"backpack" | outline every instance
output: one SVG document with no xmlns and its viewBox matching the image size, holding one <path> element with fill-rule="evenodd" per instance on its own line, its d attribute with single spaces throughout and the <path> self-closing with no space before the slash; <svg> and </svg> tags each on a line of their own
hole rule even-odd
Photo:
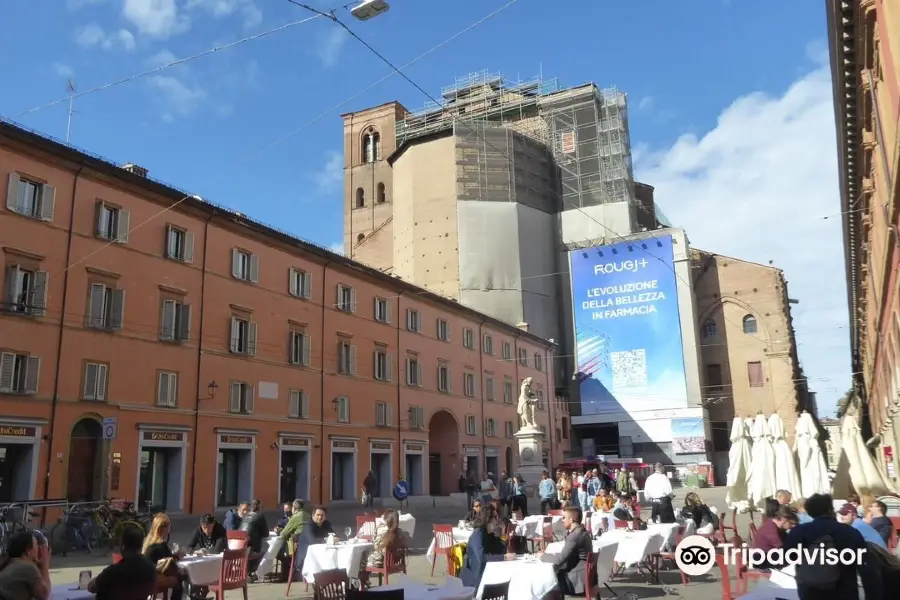
<svg viewBox="0 0 900 600">
<path fill-rule="evenodd" d="M 819 557 L 812 565 L 804 562 L 796 566 L 795 576 L 799 587 L 803 587 L 820 591 L 833 591 L 837 589 L 837 585 L 841 575 L 841 565 L 837 564 L 831 565 L 827 564 Z M 803 550 L 811 553 L 814 549 L 818 549 L 818 556 L 821 557 L 823 552 L 828 554 L 830 549 L 834 549 L 835 545 L 832 537 L 826 534 L 817 539 Z M 802 556 L 801 560 L 807 558 Z"/>
</svg>

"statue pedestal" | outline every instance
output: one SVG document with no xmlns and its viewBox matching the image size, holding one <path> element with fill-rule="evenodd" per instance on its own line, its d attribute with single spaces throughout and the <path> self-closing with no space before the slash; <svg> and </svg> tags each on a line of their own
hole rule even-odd
<svg viewBox="0 0 900 600">
<path fill-rule="evenodd" d="M 514 434 L 519 446 L 518 459 L 518 467 L 515 472 L 524 478 L 526 495 L 529 499 L 538 498 L 537 487 L 541 479 L 541 472 L 547 469 L 543 462 L 543 446 L 545 434 L 536 428 L 527 427 L 521 429 Z"/>
</svg>

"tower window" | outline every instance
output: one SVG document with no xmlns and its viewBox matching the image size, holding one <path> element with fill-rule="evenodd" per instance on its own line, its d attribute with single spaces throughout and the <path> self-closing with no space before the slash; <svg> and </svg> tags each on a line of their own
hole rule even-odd
<svg viewBox="0 0 900 600">
<path fill-rule="evenodd" d="M 370 129 L 363 135 L 363 161 L 366 163 L 372 163 L 382 158 L 381 153 L 380 135 L 377 131 Z"/>
<path fill-rule="evenodd" d="M 377 188 L 377 197 L 376 202 L 379 204 L 386 202 L 386 192 L 384 183 L 378 183 Z"/>
<path fill-rule="evenodd" d="M 356 189 L 356 208 L 361 208 L 365 207 L 365 193 L 362 187 Z"/>
</svg>

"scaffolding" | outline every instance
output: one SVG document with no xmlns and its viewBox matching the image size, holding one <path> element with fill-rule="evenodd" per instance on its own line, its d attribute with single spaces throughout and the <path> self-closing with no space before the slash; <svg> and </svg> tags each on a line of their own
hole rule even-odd
<svg viewBox="0 0 900 600">
<path fill-rule="evenodd" d="M 543 195 L 551 186 L 558 197 L 560 211 L 617 202 L 634 203 L 634 183 L 627 115 L 627 96 L 615 88 L 600 89 L 592 83 L 562 90 L 557 79 L 532 78 L 524 81 L 507 79 L 500 74 L 482 70 L 457 78 L 453 84 L 442 89 L 440 103 L 431 102 L 396 123 L 396 144 L 443 131 L 452 131 L 461 138 L 457 150 L 457 162 L 466 175 L 460 183 L 460 198 L 517 201 L 516 189 L 525 192 L 528 188 Z M 519 133 L 542 145 L 552 156 L 559 171 L 558 185 L 545 181 L 547 170 L 539 151 L 509 132 Z"/>
</svg>

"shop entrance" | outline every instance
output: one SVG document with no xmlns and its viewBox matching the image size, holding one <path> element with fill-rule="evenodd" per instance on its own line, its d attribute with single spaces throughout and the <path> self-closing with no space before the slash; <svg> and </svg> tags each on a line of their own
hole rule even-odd
<svg viewBox="0 0 900 600">
<path fill-rule="evenodd" d="M 414 496 L 422 495 L 424 493 L 423 486 L 423 458 L 422 454 L 411 454 L 407 453 L 405 456 L 405 476 L 410 488 L 410 494 Z"/>
<path fill-rule="evenodd" d="M 436 496 L 442 494 L 442 478 L 441 455 L 436 453 L 431 453 L 429 456 L 429 471 L 430 495 Z"/>
<path fill-rule="evenodd" d="M 216 505 L 220 507 L 232 507 L 242 501 L 252 499 L 255 475 L 254 468 L 254 451 L 255 437 L 251 435 L 236 432 L 227 434 L 218 434 L 218 443 Z"/>
<path fill-rule="evenodd" d="M 281 455 L 280 490 L 280 503 L 291 502 L 296 498 L 309 499 L 309 452 L 305 449 L 301 450 L 296 446 L 286 444 L 287 440 L 283 440 Z M 302 442 L 308 445 L 308 440 L 290 440 L 290 442 Z"/>
<path fill-rule="evenodd" d="M 480 480 L 480 474 L 481 472 L 479 462 L 479 456 L 465 456 L 466 463 L 466 467 L 465 472 L 470 475 L 474 478 L 476 482 Z"/>
<path fill-rule="evenodd" d="M 487 473 L 491 474 L 492 478 L 497 485 L 498 483 L 498 479 L 500 474 L 499 469 L 499 458 L 496 456 L 487 456 L 485 460 L 485 465 Z"/>
<path fill-rule="evenodd" d="M 356 499 L 356 488 L 360 486 L 356 483 L 355 462 L 355 451 L 341 451 L 333 448 L 331 457 L 332 467 L 331 477 L 332 483 L 332 500 L 352 500 Z"/>
<path fill-rule="evenodd" d="M 182 458 L 180 449 L 164 448 L 142 448 L 140 455 L 140 466 L 138 499 L 140 507 L 152 506 L 154 511 L 176 510 L 180 509 L 182 473 Z"/>
<path fill-rule="evenodd" d="M 66 498 L 70 502 L 95 502 L 102 499 L 102 480 L 104 469 L 102 458 L 103 435 L 101 422 L 89 416 L 78 421 L 72 429 L 68 459 L 67 488 Z"/>
<path fill-rule="evenodd" d="M 30 499 L 32 495 L 31 485 L 33 461 L 35 446 L 31 444 L 4 444 L 0 445 L 0 503 L 8 503 Z"/>
<path fill-rule="evenodd" d="M 375 497 L 382 498 L 391 498 L 393 487 L 392 464 L 392 456 L 389 444 L 380 444 L 388 448 L 376 448 L 374 443 L 370 450 L 370 470 L 374 473 L 376 481 Z"/>
</svg>

